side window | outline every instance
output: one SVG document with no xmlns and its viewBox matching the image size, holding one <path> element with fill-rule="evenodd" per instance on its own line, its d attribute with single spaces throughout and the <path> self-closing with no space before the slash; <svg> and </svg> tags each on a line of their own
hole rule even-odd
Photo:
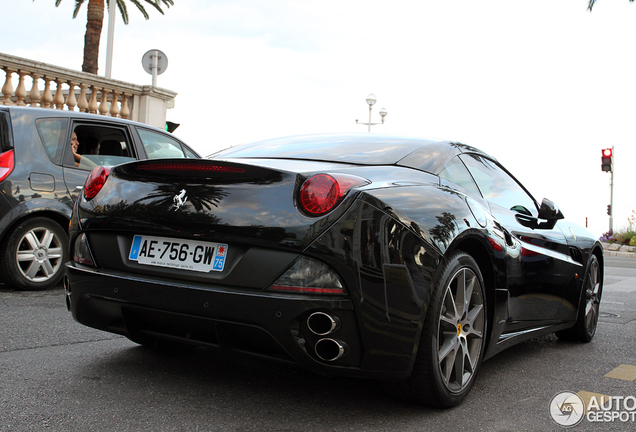
<svg viewBox="0 0 636 432">
<path fill-rule="evenodd" d="M 470 154 L 459 156 L 469 170 L 486 200 L 504 208 L 527 214 L 536 216 L 538 212 L 535 202 L 531 196 L 511 176 L 492 161 L 478 155 Z"/>
<path fill-rule="evenodd" d="M 481 196 L 476 184 L 472 177 L 465 166 L 458 157 L 453 157 L 444 167 L 439 176 L 444 179 L 457 184 L 471 193 Z"/>
<path fill-rule="evenodd" d="M 65 159 L 65 165 L 70 166 L 74 166 L 81 169 L 90 170 L 96 166 L 103 165 L 111 166 L 135 160 L 136 156 L 133 151 L 128 134 L 125 128 L 112 127 L 95 124 L 75 124 L 73 126 L 70 141 L 70 148 Z"/>
<path fill-rule="evenodd" d="M 180 143 L 169 136 L 145 129 L 138 128 L 138 131 L 149 159 L 164 158 L 184 158 L 186 156 Z"/>
<path fill-rule="evenodd" d="M 51 118 L 37 119 L 35 123 L 39 135 L 46 152 L 51 161 L 56 164 L 61 164 L 63 153 L 67 143 L 66 141 L 68 126 L 68 119 Z"/>
</svg>

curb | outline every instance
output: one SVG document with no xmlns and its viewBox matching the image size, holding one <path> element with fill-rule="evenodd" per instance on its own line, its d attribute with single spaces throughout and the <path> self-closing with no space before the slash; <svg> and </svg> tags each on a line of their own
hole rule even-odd
<svg viewBox="0 0 636 432">
<path fill-rule="evenodd" d="M 604 256 L 622 257 L 631 258 L 636 258 L 636 251 L 632 251 L 618 250 L 616 249 L 618 245 L 610 243 L 602 243 Z M 626 248 L 632 249 L 636 249 L 636 247 L 626 246 L 622 246 L 621 249 Z"/>
</svg>

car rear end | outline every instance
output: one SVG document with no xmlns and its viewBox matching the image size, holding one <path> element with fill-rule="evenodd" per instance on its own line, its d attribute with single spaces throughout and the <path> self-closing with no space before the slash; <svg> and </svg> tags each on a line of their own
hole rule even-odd
<svg viewBox="0 0 636 432">
<path fill-rule="evenodd" d="M 318 242 L 354 207 L 361 192 L 369 181 L 359 176 L 344 173 L 328 174 L 337 165 L 307 162 L 283 163 L 298 169 L 290 170 L 224 161 L 155 160 L 94 169 L 88 179 L 83 194 L 76 203 L 70 229 L 70 247 L 73 260 L 67 264 L 66 290 L 68 306 L 77 321 L 88 326 L 124 335 L 141 344 L 172 343 L 223 347 L 299 365 L 321 372 L 364 375 L 361 365 L 364 348 L 358 327 L 359 277 L 355 263 L 341 258 L 341 252 Z"/>
</svg>

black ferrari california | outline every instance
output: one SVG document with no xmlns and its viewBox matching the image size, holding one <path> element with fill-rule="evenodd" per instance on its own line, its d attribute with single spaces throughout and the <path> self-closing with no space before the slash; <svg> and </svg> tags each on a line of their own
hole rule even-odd
<svg viewBox="0 0 636 432">
<path fill-rule="evenodd" d="M 408 400 L 445 408 L 459 404 L 471 389 L 483 360 L 518 342 L 552 332 L 564 340 L 589 342 L 595 335 L 603 282 L 602 245 L 587 231 L 564 220 L 561 211 L 548 199 L 540 203 L 492 157 L 473 147 L 454 142 L 366 134 L 362 135 L 314 135 L 270 140 L 228 149 L 203 160 L 166 159 L 141 161 L 93 169 L 75 206 L 70 228 L 71 262 L 67 263 L 65 283 L 67 305 L 76 320 L 85 325 L 124 336 L 141 345 L 170 348 L 195 345 L 225 348 L 295 365 L 323 374 L 356 376 L 383 380 L 390 391 Z"/>
</svg>

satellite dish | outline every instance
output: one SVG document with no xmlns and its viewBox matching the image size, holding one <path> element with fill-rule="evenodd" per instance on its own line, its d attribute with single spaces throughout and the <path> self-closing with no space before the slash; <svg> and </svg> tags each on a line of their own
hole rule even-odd
<svg viewBox="0 0 636 432">
<path fill-rule="evenodd" d="M 155 49 L 147 51 L 142 58 L 142 66 L 146 72 L 152 75 L 152 85 L 156 87 L 156 79 L 157 75 L 164 73 L 167 68 L 168 64 L 168 60 L 166 55 L 162 51 Z"/>
</svg>

